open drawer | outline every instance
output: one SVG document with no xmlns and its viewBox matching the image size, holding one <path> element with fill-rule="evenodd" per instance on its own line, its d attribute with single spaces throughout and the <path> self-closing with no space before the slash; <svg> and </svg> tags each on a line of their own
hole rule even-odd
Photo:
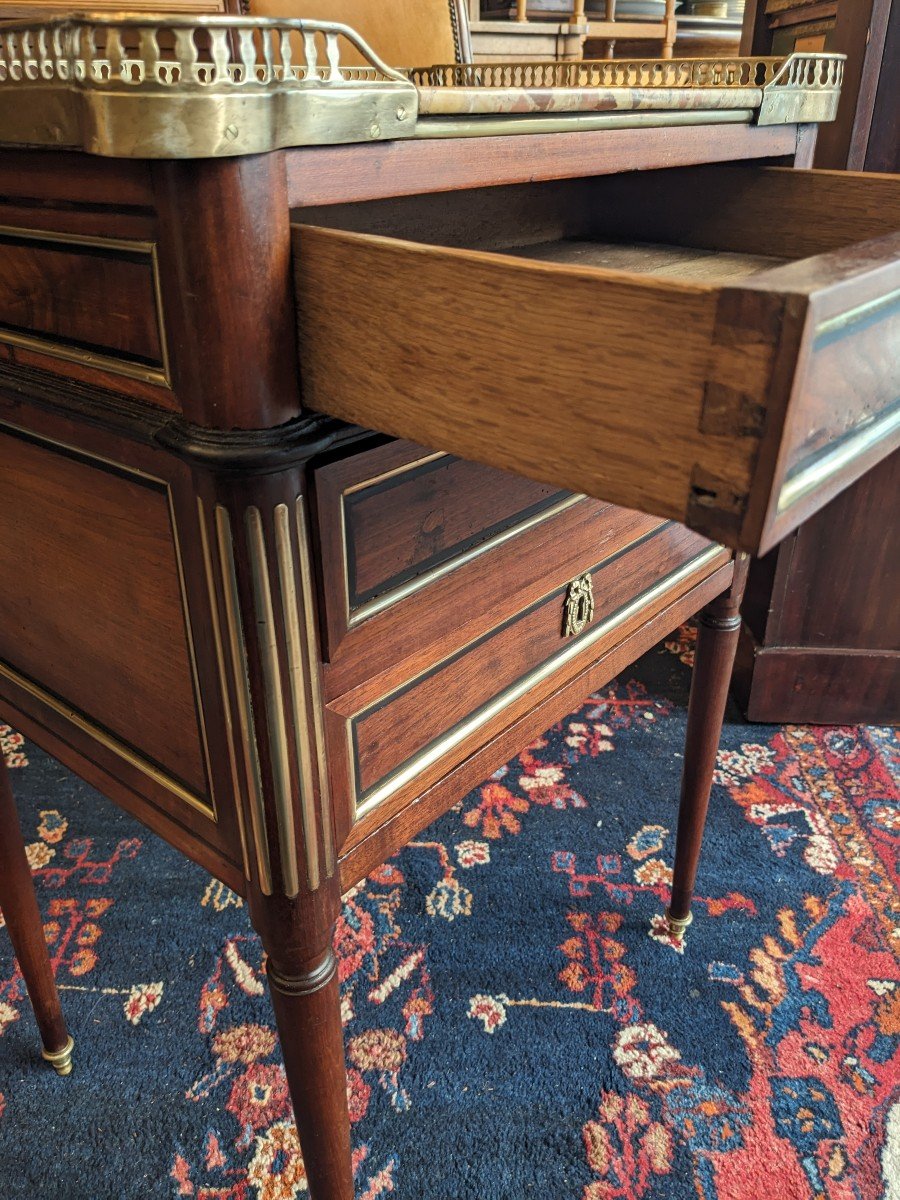
<svg viewBox="0 0 900 1200">
<path fill-rule="evenodd" d="M 302 211 L 295 216 L 295 263 L 304 400 L 315 410 L 550 484 L 682 522 L 734 548 L 763 553 L 900 443 L 900 178 L 740 165 L 678 169 Z"/>
</svg>

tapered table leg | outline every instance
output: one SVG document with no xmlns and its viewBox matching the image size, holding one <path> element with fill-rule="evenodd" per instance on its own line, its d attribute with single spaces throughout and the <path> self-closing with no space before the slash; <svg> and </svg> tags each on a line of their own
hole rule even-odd
<svg viewBox="0 0 900 1200">
<path fill-rule="evenodd" d="M 42 921 L 6 766 L 0 753 L 0 905 L 35 1015 L 43 1045 L 43 1056 L 61 1076 L 71 1072 L 73 1042 L 66 1027 L 45 939 Z"/>
<path fill-rule="evenodd" d="M 735 562 L 735 573 L 731 587 L 707 606 L 698 618 L 699 628 L 689 705 L 671 900 L 666 915 L 670 932 L 680 939 L 692 919 L 691 905 L 717 754 L 741 623 L 740 610 L 749 564 L 748 555 L 737 555 Z"/>
<path fill-rule="evenodd" d="M 351 1160 L 350 1127 L 345 1059 L 336 961 L 330 948 L 316 960 L 308 964 L 291 966 L 269 960 L 268 978 L 302 1153 L 312 1200 L 354 1200 Z"/>
</svg>

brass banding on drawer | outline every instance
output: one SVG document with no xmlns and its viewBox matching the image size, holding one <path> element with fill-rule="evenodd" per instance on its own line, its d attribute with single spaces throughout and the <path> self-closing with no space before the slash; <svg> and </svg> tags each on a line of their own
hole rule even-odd
<svg viewBox="0 0 900 1200">
<path fill-rule="evenodd" d="M 346 714 L 346 737 L 359 819 L 415 785 L 422 786 L 436 766 L 464 755 L 488 725 L 502 720 L 524 701 L 531 702 L 592 660 L 632 619 L 643 619 L 702 573 L 728 560 L 725 551 L 670 523 L 645 533 L 590 569 L 598 589 L 596 617 L 576 637 L 563 637 L 562 620 L 567 589 L 564 585 L 523 610 L 514 613 L 490 631 L 399 684 L 358 711 Z"/>
<path fill-rule="evenodd" d="M 778 497 L 778 515 L 782 514 L 836 478 L 855 462 L 861 461 L 883 444 L 892 444 L 900 432 L 900 401 L 877 419 L 864 423 L 817 455 L 804 459 L 788 473 Z"/>
<path fill-rule="evenodd" d="M 424 571 L 392 589 L 379 594 L 369 601 L 356 607 L 351 613 L 349 623 L 351 628 L 397 604 L 424 588 L 437 583 L 452 572 L 486 554 L 490 553 L 512 539 L 520 536 L 544 521 L 564 512 L 584 497 L 576 494 L 567 494 L 560 500 L 521 521 L 485 538 L 474 546 L 438 565 Z"/>
<path fill-rule="evenodd" d="M 572 572 L 578 564 L 570 552 L 551 568 L 546 549 L 580 529 L 578 548 L 584 543 L 585 505 L 597 508 L 595 502 L 448 455 L 431 453 L 409 443 L 392 442 L 322 465 L 314 474 L 325 592 L 329 599 L 325 614 L 327 675 L 333 696 L 460 629 L 460 639 L 473 635 L 469 627 L 480 620 L 483 629 L 495 622 L 497 605 L 515 605 L 518 593 L 537 587 L 545 570 Z"/>
<path fill-rule="evenodd" d="M 41 352 L 58 359 L 157 384 L 168 385 L 170 375 L 156 245 L 149 242 L 0 226 L 0 343 Z"/>
</svg>

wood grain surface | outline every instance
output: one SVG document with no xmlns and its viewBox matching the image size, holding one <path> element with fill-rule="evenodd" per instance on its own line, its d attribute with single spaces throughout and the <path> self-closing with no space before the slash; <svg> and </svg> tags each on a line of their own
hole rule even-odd
<svg viewBox="0 0 900 1200">
<path fill-rule="evenodd" d="M 421 573 L 443 567 L 479 544 L 546 508 L 563 494 L 552 488 L 449 455 L 436 460 L 423 462 L 392 478 L 357 487 L 344 497 L 343 510 L 347 538 L 349 607 L 352 614 L 364 607 L 366 603 L 409 582 Z"/>
<path fill-rule="evenodd" d="M 158 484 L 127 475 L 124 471 L 15 435 L 0 426 L 0 506 L 6 515 L 4 536 L 0 543 L 0 577 L 16 584 L 0 588 L 0 659 L 157 763 L 202 798 L 207 788 L 173 534 L 165 489 Z"/>
<path fill-rule="evenodd" d="M 741 495 L 749 489 L 755 441 L 701 435 L 699 425 L 716 313 L 716 294 L 712 289 L 476 252 L 436 248 L 364 235 L 301 227 L 297 239 L 297 285 L 305 401 L 313 408 L 350 421 L 656 515 L 685 519 L 694 463 L 712 460 L 711 472 Z M 603 335 L 586 339 L 583 313 Z"/>
<path fill-rule="evenodd" d="M 419 750 L 464 719 L 531 670 L 571 644 L 562 634 L 566 587 L 557 590 L 437 666 L 384 697 L 353 718 L 352 726 L 358 771 L 360 799 Z M 670 573 L 707 545 L 702 538 L 674 524 L 660 528 L 597 567 L 591 564 L 595 601 L 594 623 L 600 624 L 665 575 Z"/>
<path fill-rule="evenodd" d="M 802 170 L 739 164 L 710 166 L 660 173 L 649 187 L 645 178 L 627 173 L 595 182 L 593 197 L 599 217 L 598 228 L 619 239 L 650 240 L 674 244 L 796 259 L 818 255 L 900 230 L 900 176 L 824 170 Z"/>
<path fill-rule="evenodd" d="M 728 586 L 734 566 L 728 561 L 701 574 L 686 590 L 669 598 L 656 613 L 646 613 L 588 665 L 558 682 L 550 693 L 508 723 L 492 726 L 481 745 L 475 748 L 454 768 L 447 770 L 440 780 L 411 797 L 407 803 L 374 810 L 355 826 L 341 854 L 341 887 L 351 887 L 503 764 L 556 721 L 560 720 L 588 695 L 611 679 L 683 621 Z"/>
<path fill-rule="evenodd" d="M 153 262 L 149 250 L 130 249 L 99 239 L 94 245 L 67 240 L 66 236 L 30 237 L 8 227 L 0 230 L 0 338 L 17 333 L 39 338 L 64 350 L 79 348 L 162 370 L 161 314 L 156 299 Z"/>
<path fill-rule="evenodd" d="M 543 180 L 583 177 L 741 159 L 792 157 L 797 147 L 797 126 L 700 125 L 681 128 L 652 128 L 451 139 L 421 139 L 354 146 L 299 149 L 285 153 L 289 203 L 291 208 Z"/>
</svg>

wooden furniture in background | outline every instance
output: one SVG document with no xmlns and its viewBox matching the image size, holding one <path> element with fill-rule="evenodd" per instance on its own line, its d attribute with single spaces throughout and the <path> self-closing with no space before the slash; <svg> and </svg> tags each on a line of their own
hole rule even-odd
<svg viewBox="0 0 900 1200">
<path fill-rule="evenodd" d="M 1 0 L 0 5 L 0 20 L 16 20 L 38 16 L 48 16 L 87 11 L 106 12 L 120 12 L 124 9 L 121 0 L 93 0 L 88 4 L 80 6 L 76 4 L 64 4 L 57 0 Z M 204 14 L 228 12 L 239 12 L 241 0 L 128 0 L 127 9 L 135 13 L 149 13 L 166 12 L 190 14 Z"/>
<path fill-rule="evenodd" d="M 848 55 L 838 120 L 820 128 L 814 160 L 815 166 L 859 170 L 893 170 L 885 161 L 868 161 L 869 143 L 873 135 L 890 143 L 892 157 L 896 163 L 898 151 L 897 55 L 889 53 L 888 28 L 896 51 L 900 16 L 892 0 L 747 0 L 742 41 L 742 53 L 787 54 L 795 50 L 840 52 Z M 872 122 L 879 91 L 882 98 L 877 122 Z"/>
<path fill-rule="evenodd" d="M 821 511 L 766 558 L 752 566 L 744 612 L 745 624 L 736 673 L 736 690 L 751 720 L 780 722 L 899 723 L 900 711 L 900 459 L 896 455 Z M 900 58 L 900 5 L 886 0 L 849 0 L 811 5 L 749 1 L 745 51 L 760 53 L 810 46 L 845 51 L 849 56 L 837 122 L 821 127 L 813 160 L 818 167 L 900 172 L 900 87 L 896 68 Z M 836 395 L 847 381 L 838 375 L 832 382 Z M 900 357 L 893 364 L 895 379 L 900 376 Z"/>
<path fill-rule="evenodd" d="M 515 61 L 545 57 L 568 61 L 586 57 L 614 58 L 618 43 L 627 42 L 630 47 L 637 45 L 636 56 L 650 56 L 647 42 L 657 43 L 653 53 L 671 59 L 676 35 L 675 0 L 666 0 L 658 19 L 631 18 L 617 11 L 617 0 L 572 0 L 567 4 L 560 0 L 518 0 L 517 4 L 504 0 L 469 0 L 469 18 L 476 61 Z M 595 48 L 589 55 L 584 49 L 588 40 Z"/>
<path fill-rule="evenodd" d="M 136 0 L 125 5 L 119 0 L 99 0 L 83 6 L 63 5 L 57 0 L 32 0 L 27 3 L 0 3 L 0 21 L 90 10 L 116 12 L 213 13 L 248 14 L 261 17 L 300 17 L 349 24 L 389 65 L 411 67 L 421 64 L 463 62 L 472 61 L 472 52 L 465 0 L 379 0 L 378 4 L 363 0 Z"/>
<path fill-rule="evenodd" d="M 676 57 L 707 57 L 737 55 L 740 51 L 742 17 L 697 15 L 679 10 L 677 14 L 677 34 L 674 52 Z M 631 53 L 630 47 L 621 47 L 621 54 Z"/>
<path fill-rule="evenodd" d="M 677 57 L 724 57 L 738 54 L 741 40 L 743 0 L 683 0 L 676 10 L 676 39 L 673 53 Z M 616 56 L 621 58 L 638 57 L 646 54 L 646 45 L 620 37 L 616 43 Z M 590 39 L 584 45 L 584 58 L 592 58 L 604 51 L 601 44 Z"/>
<path fill-rule="evenodd" d="M 465 0 L 244 0 L 245 8 L 251 15 L 265 17 L 302 17 L 318 20 L 340 22 L 351 26 L 378 55 L 392 66 L 407 67 L 422 65 L 471 61 L 472 52 Z"/>
</svg>

